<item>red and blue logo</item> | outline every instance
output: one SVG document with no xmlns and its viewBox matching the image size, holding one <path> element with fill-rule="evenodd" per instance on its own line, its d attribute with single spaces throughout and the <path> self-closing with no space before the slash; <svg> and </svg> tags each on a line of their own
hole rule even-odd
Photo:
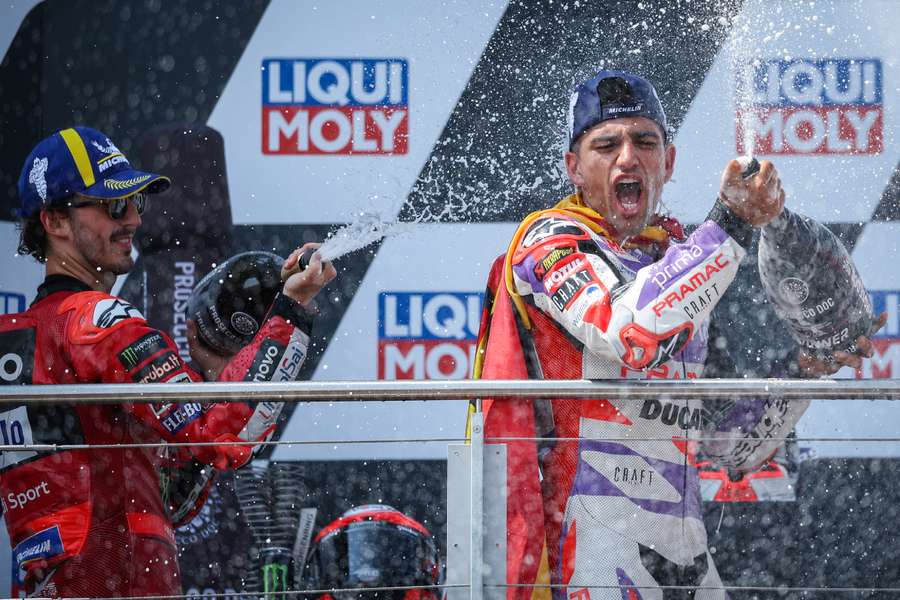
<svg viewBox="0 0 900 600">
<path fill-rule="evenodd" d="M 382 292 L 379 296 L 378 378 L 391 380 L 404 379 L 464 379 L 470 377 L 475 357 L 476 343 L 484 294 L 473 292 Z"/>
<path fill-rule="evenodd" d="M 856 377 L 862 379 L 891 379 L 900 378 L 900 291 L 894 290 L 868 290 L 873 306 L 873 313 L 877 316 L 883 312 L 887 313 L 887 321 L 884 327 L 872 336 L 874 351 L 872 358 L 863 359 L 863 366 L 856 371 Z"/>
<path fill-rule="evenodd" d="M 45 560 L 63 554 L 65 550 L 63 542 L 61 538 L 59 526 L 53 526 L 35 533 L 18 544 L 12 551 L 12 569 L 13 581 L 19 585 L 24 585 L 24 582 L 28 564 L 33 561 Z"/>
<path fill-rule="evenodd" d="M 408 104 L 408 62 L 398 58 L 344 59 L 332 58 L 267 58 L 262 61 L 262 150 L 263 154 L 340 155 L 357 154 L 402 155 L 408 152 L 409 109 Z"/>
<path fill-rule="evenodd" d="M 762 155 L 822 155 L 877 154 L 883 152 L 883 108 L 882 91 L 883 81 L 881 60 L 873 58 L 846 58 L 842 59 L 776 59 L 761 61 L 754 66 L 749 87 L 752 98 L 748 106 L 739 106 L 736 115 L 737 150 L 741 155 L 750 152 Z"/>
<path fill-rule="evenodd" d="M 26 307 L 26 298 L 24 294 L 14 292 L 0 291 L 0 315 L 16 313 L 25 311 Z"/>
</svg>

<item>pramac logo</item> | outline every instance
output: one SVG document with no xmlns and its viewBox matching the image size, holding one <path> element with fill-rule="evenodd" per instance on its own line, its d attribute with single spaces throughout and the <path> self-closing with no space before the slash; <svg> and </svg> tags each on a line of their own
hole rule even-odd
<svg viewBox="0 0 900 600">
<path fill-rule="evenodd" d="M 350 59 L 322 58 L 298 58 L 294 59 L 264 59 L 262 65 L 262 150 L 264 154 L 406 154 L 408 147 L 408 65 L 406 60 L 394 58 Z"/>
</svg>

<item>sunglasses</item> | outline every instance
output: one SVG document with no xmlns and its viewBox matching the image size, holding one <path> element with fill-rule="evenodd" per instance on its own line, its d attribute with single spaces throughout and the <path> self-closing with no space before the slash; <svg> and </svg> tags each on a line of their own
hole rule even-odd
<svg viewBox="0 0 900 600">
<path fill-rule="evenodd" d="M 114 220 L 120 220 L 126 215 L 129 201 L 133 201 L 138 215 L 144 214 L 148 199 L 147 194 L 142 192 L 138 192 L 124 198 L 112 199 L 90 199 L 77 202 L 70 202 L 68 206 L 74 208 L 79 208 L 98 205 L 106 205 L 110 218 Z"/>
</svg>

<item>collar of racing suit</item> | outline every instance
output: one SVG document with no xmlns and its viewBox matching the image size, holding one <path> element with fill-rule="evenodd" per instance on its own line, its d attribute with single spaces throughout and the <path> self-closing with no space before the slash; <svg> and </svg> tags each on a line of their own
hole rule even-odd
<svg viewBox="0 0 900 600">
<path fill-rule="evenodd" d="M 531 320 L 527 313 L 524 302 L 516 290 L 513 279 L 512 257 L 522 238 L 534 222 L 543 217 L 555 214 L 562 215 L 580 222 L 597 234 L 611 241 L 617 238 L 615 228 L 606 219 L 593 209 L 586 205 L 580 193 L 576 192 L 557 203 L 553 208 L 536 211 L 528 215 L 520 224 L 514 234 L 506 253 L 504 268 L 505 287 L 522 322 L 526 329 L 531 329 Z M 638 248 L 654 256 L 659 256 L 664 252 L 672 239 L 683 240 L 685 235 L 681 224 L 674 218 L 657 214 L 652 217 L 650 224 L 636 236 L 628 239 L 622 246 L 626 249 Z"/>
<path fill-rule="evenodd" d="M 69 275 L 57 274 L 46 275 L 45 279 L 38 288 L 37 294 L 31 306 L 54 293 L 62 291 L 69 291 L 78 292 L 91 290 L 92 288 L 80 280 Z"/>
</svg>

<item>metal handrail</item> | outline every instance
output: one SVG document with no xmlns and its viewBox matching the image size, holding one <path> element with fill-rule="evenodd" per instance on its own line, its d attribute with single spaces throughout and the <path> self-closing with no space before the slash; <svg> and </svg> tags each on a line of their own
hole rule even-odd
<svg viewBox="0 0 900 600">
<path fill-rule="evenodd" d="M 173 384 L 89 384 L 65 385 L 0 386 L 0 404 L 45 403 L 54 404 L 191 402 L 201 403 L 259 401 L 264 400 L 290 402 L 467 400 L 496 397 L 541 398 L 602 398 L 612 400 L 642 400 L 663 397 L 674 400 L 734 397 L 769 396 L 790 399 L 845 400 L 900 400 L 900 380 L 839 380 L 829 379 L 807 380 L 757 379 L 694 379 L 688 380 L 561 380 L 349 381 L 257 383 L 253 382 Z"/>
</svg>

